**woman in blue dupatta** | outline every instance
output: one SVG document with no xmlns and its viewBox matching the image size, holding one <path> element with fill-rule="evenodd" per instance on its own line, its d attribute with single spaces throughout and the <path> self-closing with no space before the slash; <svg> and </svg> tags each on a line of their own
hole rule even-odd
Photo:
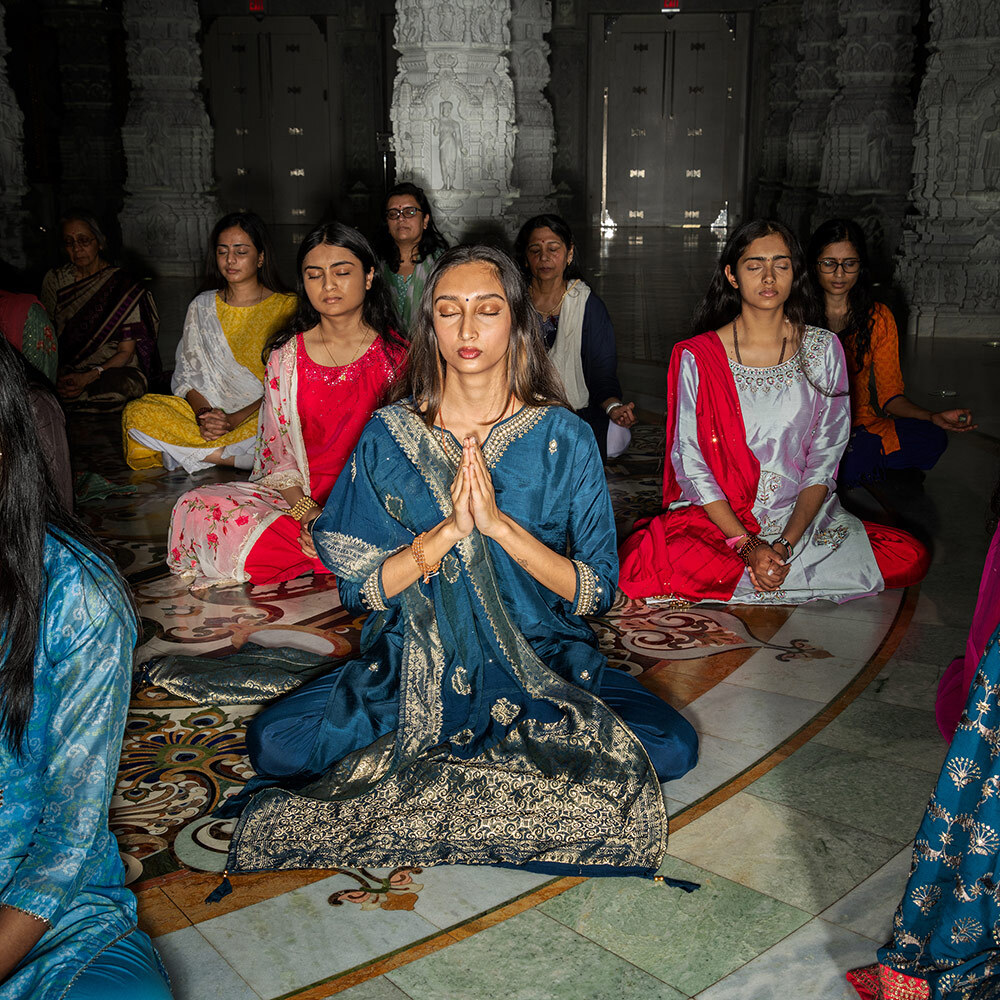
<svg viewBox="0 0 1000 1000">
<path fill-rule="evenodd" d="M 86 530 L 61 504 L 50 487 L 31 415 L 27 389 L 15 351 L 0 338 L 0 571 L 3 581 L 0 596 L 0 1000 L 169 1000 L 170 992 L 148 935 L 137 927 L 136 896 L 124 886 L 124 867 L 108 823 L 109 804 L 115 783 L 131 687 L 132 656 L 137 634 L 136 616 L 125 585 L 110 559 L 97 554 Z"/>
<path fill-rule="evenodd" d="M 251 724 L 247 740 L 259 790 L 241 815 L 230 855 L 229 872 L 291 867 L 499 864 L 557 873 L 653 875 L 666 851 L 667 821 L 659 783 L 685 774 L 696 761 L 697 738 L 689 722 L 627 674 L 609 667 L 584 616 L 604 613 L 614 600 L 617 579 L 616 530 L 600 457 L 592 432 L 568 407 L 541 341 L 525 285 L 514 263 L 500 251 L 465 246 L 445 253 L 430 276 L 411 335 L 408 395 L 374 414 L 313 530 L 316 551 L 338 578 L 341 600 L 351 611 L 368 613 L 358 657 L 273 703 Z"/>
</svg>

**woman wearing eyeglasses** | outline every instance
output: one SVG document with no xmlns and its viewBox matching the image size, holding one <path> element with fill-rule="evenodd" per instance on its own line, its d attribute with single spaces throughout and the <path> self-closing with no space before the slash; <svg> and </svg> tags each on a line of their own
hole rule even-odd
<svg viewBox="0 0 1000 1000">
<path fill-rule="evenodd" d="M 824 222 L 812 235 L 807 250 L 811 273 L 826 315 L 816 320 L 839 336 L 844 346 L 851 385 L 853 427 L 850 442 L 839 469 L 839 484 L 849 487 L 881 478 L 886 469 L 927 471 L 934 466 L 947 446 L 947 431 L 966 431 L 975 428 L 970 410 L 958 408 L 933 413 L 906 398 L 900 369 L 897 328 L 891 311 L 874 297 L 865 238 L 860 226 L 851 220 L 835 219 Z"/>
<path fill-rule="evenodd" d="M 125 271 L 109 263 L 106 257 L 107 241 L 97 221 L 89 215 L 76 213 L 65 216 L 60 222 L 62 245 L 69 259 L 67 264 L 49 271 L 42 282 L 41 301 L 55 325 L 59 346 L 60 363 L 57 390 L 64 403 L 94 409 L 120 409 L 125 403 L 146 393 L 148 378 L 160 369 L 157 350 L 158 314 L 150 291 Z"/>
<path fill-rule="evenodd" d="M 382 235 L 380 253 L 383 259 L 382 270 L 388 286 L 393 293 L 397 312 L 404 331 L 408 329 L 414 317 L 426 282 L 435 262 L 449 246 L 435 224 L 430 204 L 423 190 L 412 183 L 402 182 L 393 187 L 387 195 L 385 212 L 386 230 Z"/>
</svg>

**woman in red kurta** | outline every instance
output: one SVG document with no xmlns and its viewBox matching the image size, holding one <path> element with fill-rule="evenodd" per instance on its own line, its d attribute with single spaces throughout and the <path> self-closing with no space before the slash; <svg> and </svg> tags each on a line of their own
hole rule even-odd
<svg viewBox="0 0 1000 1000">
<path fill-rule="evenodd" d="M 350 227 L 334 224 L 315 228 L 301 244 L 298 261 L 300 308 L 290 327 L 272 338 L 267 365 L 254 468 L 250 482 L 218 484 L 184 494 L 173 508 L 167 562 L 173 572 L 194 578 L 194 587 L 249 582 L 262 584 L 286 581 L 308 571 L 327 572 L 315 556 L 310 531 L 370 415 L 405 364 L 406 344 L 395 332 L 396 323 L 390 295 L 377 268 L 374 252 L 361 234 Z"/>
</svg>

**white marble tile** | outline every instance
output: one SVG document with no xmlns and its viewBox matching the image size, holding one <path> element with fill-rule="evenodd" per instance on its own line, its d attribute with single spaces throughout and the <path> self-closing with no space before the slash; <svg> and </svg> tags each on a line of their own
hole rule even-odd
<svg viewBox="0 0 1000 1000">
<path fill-rule="evenodd" d="M 411 877 L 425 887 L 419 892 L 414 911 L 439 928 L 444 929 L 515 899 L 553 880 L 553 876 L 488 866 L 442 865 L 426 869 Z"/>
<path fill-rule="evenodd" d="M 801 606 L 800 611 L 814 615 L 833 618 L 838 621 L 857 620 L 886 623 L 894 619 L 902 602 L 902 591 L 893 590 L 839 604 L 826 600 L 815 601 Z"/>
<path fill-rule="evenodd" d="M 169 974 L 174 1000 L 204 1000 L 208 983 L 213 1000 L 261 1000 L 259 996 L 193 925 L 152 939 Z"/>
<path fill-rule="evenodd" d="M 857 887 L 820 914 L 826 920 L 869 938 L 880 946 L 887 941 L 891 933 L 893 916 L 903 894 L 910 871 L 913 848 L 911 844 L 901 851 Z"/>
<path fill-rule="evenodd" d="M 348 903 L 335 907 L 326 902 L 331 892 L 353 884 L 342 876 L 333 877 L 198 924 L 198 929 L 265 1000 L 311 985 L 438 933 L 438 929 L 418 913 L 402 910 L 362 910 L 359 905 Z"/>
<path fill-rule="evenodd" d="M 365 981 L 354 987 L 336 994 L 339 1000 L 407 1000 L 408 995 L 383 976 Z"/>
<path fill-rule="evenodd" d="M 795 610 L 771 641 L 776 644 L 790 644 L 794 640 L 805 640 L 811 645 L 830 653 L 832 657 L 846 660 L 867 661 L 875 653 L 885 636 L 891 623 L 892 615 L 882 615 L 871 618 L 860 618 L 818 611 L 814 612 L 811 605 L 805 605 Z"/>
<path fill-rule="evenodd" d="M 815 701 L 741 686 L 724 681 L 716 685 L 685 707 L 684 714 L 699 733 L 727 739 L 737 736 L 742 743 L 755 748 L 770 749 L 776 746 L 816 715 L 821 706 Z"/>
<path fill-rule="evenodd" d="M 933 712 L 938 686 L 946 665 L 906 660 L 893 657 L 862 693 L 861 697 L 910 707 Z"/>
<path fill-rule="evenodd" d="M 698 762 L 694 769 L 679 779 L 663 783 L 661 788 L 668 799 L 680 803 L 691 803 L 714 791 L 762 757 L 762 749 L 742 743 L 706 734 L 699 736 L 699 747 Z"/>
<path fill-rule="evenodd" d="M 765 648 L 757 651 L 743 664 L 726 678 L 726 683 L 785 694 L 826 704 L 834 699 L 865 668 L 866 660 L 841 658 L 832 656 L 812 659 L 782 659 L 784 652 Z M 814 645 L 813 637 L 809 636 L 807 641 Z"/>
<path fill-rule="evenodd" d="M 857 993 L 844 977 L 847 970 L 874 962 L 876 949 L 871 940 L 820 919 L 814 919 L 743 967 L 697 995 L 697 1000 L 770 1000 L 774 998 L 812 1000 L 858 1000 Z"/>
</svg>

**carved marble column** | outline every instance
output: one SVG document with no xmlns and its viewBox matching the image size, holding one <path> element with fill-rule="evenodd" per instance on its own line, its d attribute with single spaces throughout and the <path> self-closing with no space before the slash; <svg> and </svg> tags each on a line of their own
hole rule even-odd
<svg viewBox="0 0 1000 1000">
<path fill-rule="evenodd" d="M 771 67 L 765 84 L 766 102 L 763 132 L 760 144 L 760 159 L 753 216 L 769 218 L 776 215 L 786 176 L 789 128 L 798 100 L 795 87 L 798 64 L 796 46 L 801 24 L 802 0 L 770 0 L 760 6 L 757 16 L 757 36 L 769 39 L 767 47 L 757 47 L 761 57 L 758 61 L 761 80 L 766 69 L 763 59 L 765 55 Z"/>
<path fill-rule="evenodd" d="M 827 116 L 823 150 L 821 195 L 812 220 L 814 225 L 834 215 L 854 218 L 865 229 L 876 270 L 887 276 L 901 236 L 913 161 L 913 120 L 912 89 L 914 68 L 915 30 L 920 14 L 920 0 L 841 0 L 839 8 L 840 40 L 838 44 L 836 74 L 839 89 Z"/>
<path fill-rule="evenodd" d="M 835 40 L 839 33 L 837 6 L 829 0 L 805 0 L 801 12 L 801 27 L 797 49 L 799 57 L 794 73 L 795 92 L 798 102 L 789 122 L 785 188 L 778 202 L 778 216 L 794 231 L 803 236 L 807 234 L 811 212 L 818 198 L 823 158 L 824 129 L 831 101 L 837 90 Z"/>
<path fill-rule="evenodd" d="M 192 276 L 200 271 L 206 242 L 218 208 L 210 192 L 212 184 L 212 131 L 199 88 L 201 74 L 200 48 L 197 38 L 201 25 L 196 0 L 180 0 L 168 6 L 152 0 L 124 0 L 124 21 L 128 36 L 126 48 L 132 91 L 122 135 L 127 165 L 126 198 L 120 221 L 125 245 L 145 256 L 163 276 Z"/>
<path fill-rule="evenodd" d="M 413 180 L 429 193 L 443 228 L 454 240 L 481 226 L 482 221 L 502 218 L 516 195 L 511 185 L 516 139 L 514 92 L 507 55 L 510 44 L 510 0 L 396 0 L 395 45 L 400 54 L 391 107 L 397 180 Z"/>
<path fill-rule="evenodd" d="M 512 180 L 512 186 L 518 190 L 518 199 L 514 207 L 517 218 L 522 221 L 533 215 L 554 210 L 552 168 L 555 141 L 552 108 L 543 92 L 549 81 L 549 47 L 543 38 L 552 26 L 552 0 L 511 0 L 511 67 L 515 98 L 515 117 L 517 132 Z"/>
<path fill-rule="evenodd" d="M 6 40 L 3 7 L 0 3 L 0 217 L 4 220 L 0 232 L 0 258 L 17 267 L 23 267 L 26 262 L 24 250 L 24 227 L 27 217 L 22 201 L 28 192 L 25 175 L 23 133 L 23 115 L 7 77 L 6 60 L 9 49 Z"/>
<path fill-rule="evenodd" d="M 907 218 L 897 275 L 910 300 L 910 331 L 938 335 L 995 337 L 1000 323 L 1000 169 L 1000 6 L 993 0 L 932 0 L 930 53 L 915 112 L 914 181 L 911 196 L 914 213 Z"/>
</svg>

